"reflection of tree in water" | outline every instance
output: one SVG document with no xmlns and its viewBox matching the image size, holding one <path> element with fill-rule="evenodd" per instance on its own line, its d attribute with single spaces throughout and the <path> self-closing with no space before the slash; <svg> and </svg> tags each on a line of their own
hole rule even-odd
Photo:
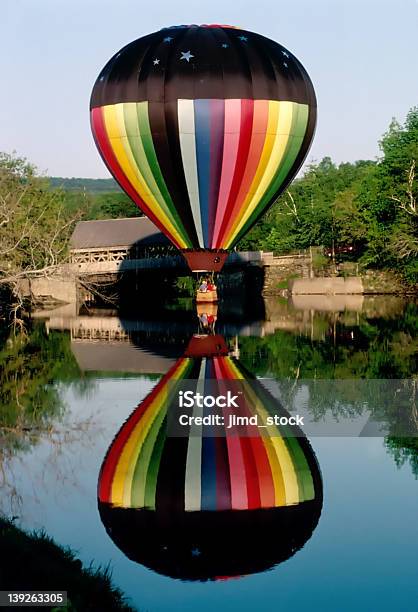
<svg viewBox="0 0 418 612">
<path fill-rule="evenodd" d="M 84 378 L 71 351 L 69 336 L 58 332 L 51 332 L 48 336 L 43 325 L 36 325 L 27 331 L 9 335 L 7 339 L 3 338 L 3 345 L 0 351 L 0 364 L 1 368 L 0 381 L 0 426 L 2 446 L 15 447 L 24 449 L 33 445 L 37 440 L 40 433 L 51 430 L 51 420 L 60 420 L 65 412 L 58 383 L 72 383 L 78 392 L 83 393 L 91 387 L 91 380 Z"/>
<path fill-rule="evenodd" d="M 343 321 L 338 321 L 333 329 L 330 321 L 323 317 L 317 316 L 316 325 L 323 327 L 323 333 L 316 338 L 279 331 L 261 338 L 249 337 L 240 337 L 240 359 L 254 374 L 279 378 L 295 377 L 304 378 L 342 379 L 353 378 L 381 379 L 386 378 L 398 379 L 410 377 L 417 371 L 418 341 L 417 337 L 418 321 L 418 306 L 413 303 L 406 305 L 402 316 L 390 318 L 368 318 L 360 314 L 358 324 L 354 326 L 346 326 Z"/>
<path fill-rule="evenodd" d="M 309 381 L 309 409 L 315 420 L 322 420 L 328 411 L 336 418 L 341 417 L 347 418 L 361 415 L 366 408 L 372 408 L 372 418 L 386 424 L 390 434 L 385 440 L 386 447 L 398 466 L 410 462 L 414 475 L 418 475 L 418 438 L 413 435 L 418 432 L 416 399 L 417 391 L 418 309 L 417 304 L 411 303 L 406 306 L 402 315 L 390 318 L 368 318 L 363 315 L 359 317 L 358 326 L 349 327 L 338 321 L 331 332 L 326 329 L 326 318 L 321 319 L 326 333 L 316 338 L 279 331 L 263 338 L 240 338 L 240 359 L 250 371 L 259 376 L 270 376 L 282 381 L 289 381 L 284 390 L 288 405 L 292 405 L 298 387 L 293 384 L 295 380 Z M 326 380 L 330 380 L 330 390 L 326 393 L 324 385 Z M 370 380 L 370 385 L 359 385 L 358 380 Z M 331 383 L 342 379 L 345 384 L 336 385 Z M 381 384 L 372 384 L 379 379 Z"/>
<path fill-rule="evenodd" d="M 388 452 L 393 458 L 397 466 L 401 467 L 405 464 L 409 463 L 414 475 L 418 480 L 418 437 L 404 437 L 388 436 L 385 440 L 385 446 Z"/>
<path fill-rule="evenodd" d="M 76 423 L 66 423 L 65 418 L 65 407 L 61 395 L 60 383 L 71 383 L 76 393 L 84 394 L 92 388 L 93 380 L 84 377 L 77 364 L 71 351 L 69 335 L 58 332 L 52 332 L 47 336 L 44 326 L 40 324 L 28 327 L 26 331 L 14 333 L 7 328 L 1 329 L 0 372 L 0 484 L 12 510 L 20 507 L 21 501 L 16 489 L 11 462 L 42 441 L 47 440 L 51 451 L 48 461 L 49 465 L 55 465 L 53 455 L 61 452 L 65 445 L 86 435 L 92 423 L 88 420 Z"/>
</svg>

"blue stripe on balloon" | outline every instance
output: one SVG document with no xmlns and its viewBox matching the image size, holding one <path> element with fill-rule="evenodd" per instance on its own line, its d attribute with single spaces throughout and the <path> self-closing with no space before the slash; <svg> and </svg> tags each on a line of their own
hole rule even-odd
<svg viewBox="0 0 418 612">
<path fill-rule="evenodd" d="M 199 99 L 194 101 L 196 154 L 197 160 L 199 196 L 204 243 L 206 248 L 210 246 L 209 241 L 209 210 L 210 188 L 210 165 L 211 161 L 210 148 L 210 100 L 206 99 Z"/>
<path fill-rule="evenodd" d="M 211 119 L 210 129 L 211 133 L 210 142 L 210 157 L 211 161 L 210 174 L 209 211 L 209 247 L 213 249 L 213 237 L 217 206 L 222 170 L 223 152 L 224 138 L 225 116 L 225 100 L 210 99 Z"/>
<path fill-rule="evenodd" d="M 201 488 L 201 510 L 216 510 L 217 505 L 216 484 L 216 447 L 215 449 L 216 438 L 212 437 L 205 437 L 202 439 Z"/>
<path fill-rule="evenodd" d="M 216 438 L 213 437 L 214 431 L 214 427 L 210 426 L 203 426 L 202 435 L 202 449 L 201 472 L 201 510 L 216 510 L 217 506 L 216 483 Z M 214 394 L 214 386 L 213 384 L 214 372 L 212 360 L 206 360 L 205 375 L 205 394 Z M 212 408 L 204 408 L 204 416 L 217 412 Z"/>
</svg>

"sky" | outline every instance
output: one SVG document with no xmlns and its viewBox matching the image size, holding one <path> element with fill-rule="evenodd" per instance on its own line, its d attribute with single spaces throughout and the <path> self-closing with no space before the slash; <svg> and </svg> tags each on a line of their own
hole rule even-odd
<svg viewBox="0 0 418 612">
<path fill-rule="evenodd" d="M 0 151 L 17 153 L 35 164 L 41 172 L 52 176 L 101 178 L 109 175 L 94 145 L 89 125 L 89 102 L 91 90 L 99 71 L 113 54 L 130 41 L 166 26 L 188 23 L 225 23 L 260 33 L 284 45 L 303 63 L 313 81 L 318 101 L 318 123 L 315 138 L 306 162 L 318 161 L 328 155 L 337 163 L 362 159 L 375 159 L 379 154 L 378 142 L 393 117 L 403 122 L 409 109 L 418 104 L 418 0 L 280 0 L 211 0 L 207 2 L 187 0 L 2 0 L 0 28 L 0 71 L 2 84 L 0 102 Z"/>
</svg>

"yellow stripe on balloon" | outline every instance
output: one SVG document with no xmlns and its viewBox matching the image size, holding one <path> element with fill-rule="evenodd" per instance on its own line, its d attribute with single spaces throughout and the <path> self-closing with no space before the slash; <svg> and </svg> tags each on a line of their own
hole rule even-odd
<svg viewBox="0 0 418 612">
<path fill-rule="evenodd" d="M 284 157 L 290 135 L 293 115 L 296 109 L 296 104 L 286 101 L 279 102 L 275 101 L 270 101 L 269 106 L 269 125 L 270 123 L 270 111 L 272 114 L 272 128 L 275 124 L 274 136 L 268 131 L 260 162 L 260 174 L 258 170 L 245 200 L 236 219 L 225 240 L 224 248 L 229 248 L 234 239 L 253 212 L 269 187 Z"/>
<path fill-rule="evenodd" d="M 115 505 L 126 507 L 130 507 L 131 501 L 131 485 L 138 457 L 141 451 L 143 443 L 159 411 L 166 406 L 168 399 L 168 386 L 164 385 L 148 407 L 145 413 L 134 428 L 124 446 L 119 458 L 115 471 L 112 483 L 111 500 Z M 177 370 L 170 380 L 176 380 L 181 378 L 189 363 L 189 359 L 185 359 L 183 364 Z"/>
<path fill-rule="evenodd" d="M 274 436 L 271 439 L 277 457 L 280 464 L 285 490 L 286 505 L 298 504 L 300 500 L 299 495 L 299 489 L 297 475 L 288 450 L 286 445 L 282 437 Z"/>
<path fill-rule="evenodd" d="M 155 418 L 163 405 L 167 395 L 167 391 L 163 389 L 162 391 L 149 406 L 144 416 L 131 433 L 121 453 L 115 472 L 112 484 L 112 503 L 125 507 L 130 507 L 131 497 L 131 484 L 136 463 L 137 458 L 141 450 L 145 438 Z"/>
<path fill-rule="evenodd" d="M 123 104 L 103 106 L 103 111 L 104 121 L 108 138 L 115 156 L 122 170 L 138 194 L 160 220 L 169 233 L 178 241 L 182 248 L 186 248 L 187 245 L 167 216 L 163 211 L 147 186 L 139 170 L 131 151 L 126 133 L 123 115 Z"/>
<path fill-rule="evenodd" d="M 167 385 L 164 385 L 161 390 L 150 404 L 145 413 L 131 433 L 121 453 L 112 484 L 112 499 L 113 503 L 126 507 L 130 507 L 131 503 L 131 486 L 138 458 L 145 440 L 158 414 L 166 406 L 168 399 Z M 171 380 L 175 380 L 181 376 L 187 366 L 188 360 L 185 361 Z"/>
</svg>

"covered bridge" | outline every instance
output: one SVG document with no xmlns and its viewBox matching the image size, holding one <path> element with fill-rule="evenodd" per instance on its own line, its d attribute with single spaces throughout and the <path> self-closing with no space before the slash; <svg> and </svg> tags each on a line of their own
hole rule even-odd
<svg viewBox="0 0 418 612">
<path fill-rule="evenodd" d="M 122 261 L 163 257 L 169 255 L 176 255 L 177 252 L 168 239 L 146 216 L 130 218 L 83 221 L 78 222 L 70 239 L 70 249 L 71 263 L 77 265 L 80 269 L 88 265 L 95 268 L 95 264 L 101 264 L 102 271 L 112 271 L 114 266 L 118 267 Z M 103 263 L 109 263 L 108 269 L 104 269 Z"/>
</svg>

